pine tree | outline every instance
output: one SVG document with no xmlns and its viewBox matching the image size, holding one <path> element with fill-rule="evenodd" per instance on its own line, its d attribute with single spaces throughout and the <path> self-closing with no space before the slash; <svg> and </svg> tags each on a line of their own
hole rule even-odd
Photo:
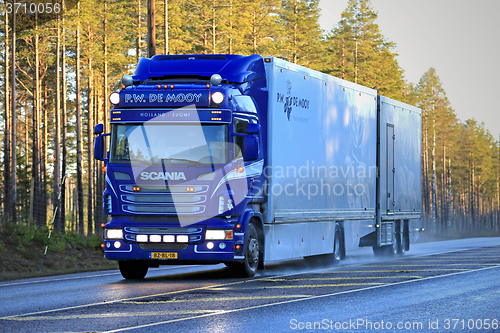
<svg viewBox="0 0 500 333">
<path fill-rule="evenodd" d="M 328 66 L 325 71 L 338 77 L 369 87 L 377 87 L 378 92 L 385 96 L 402 100 L 403 83 L 403 73 L 396 60 L 395 44 L 386 40 L 382 35 L 378 26 L 375 22 L 378 16 L 371 6 L 370 0 L 349 0 L 348 7 L 341 13 L 341 20 L 328 36 L 328 49 L 327 54 L 329 58 L 327 62 Z"/>
<path fill-rule="evenodd" d="M 282 9 L 280 13 L 281 21 L 283 25 L 283 43 L 282 47 L 285 52 L 282 57 L 291 62 L 314 68 L 319 67 L 319 58 L 323 52 L 320 52 L 322 37 L 322 31 L 319 25 L 318 21 L 320 13 L 319 4 L 319 0 L 282 0 Z"/>
</svg>

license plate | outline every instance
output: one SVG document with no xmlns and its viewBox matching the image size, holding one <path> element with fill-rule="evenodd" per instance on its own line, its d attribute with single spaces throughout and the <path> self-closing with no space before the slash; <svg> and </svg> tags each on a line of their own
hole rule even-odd
<svg viewBox="0 0 500 333">
<path fill-rule="evenodd" d="M 178 253 L 176 252 L 151 252 L 150 255 L 150 259 L 178 259 Z"/>
</svg>

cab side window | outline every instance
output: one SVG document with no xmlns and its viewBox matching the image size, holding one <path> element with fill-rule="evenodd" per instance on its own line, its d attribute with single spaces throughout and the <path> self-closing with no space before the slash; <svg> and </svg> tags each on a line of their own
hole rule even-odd
<svg viewBox="0 0 500 333">
<path fill-rule="evenodd" d="M 236 134 L 241 134 L 239 135 L 234 135 L 234 143 L 236 144 L 235 151 L 235 157 L 240 157 L 242 153 L 244 137 L 247 134 L 246 129 L 249 123 L 249 120 L 240 118 L 234 118 L 233 123 L 233 132 Z"/>
</svg>

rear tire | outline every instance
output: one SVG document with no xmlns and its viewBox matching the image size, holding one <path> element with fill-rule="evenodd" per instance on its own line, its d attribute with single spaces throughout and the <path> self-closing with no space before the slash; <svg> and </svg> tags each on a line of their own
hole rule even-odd
<svg viewBox="0 0 500 333">
<path fill-rule="evenodd" d="M 148 271 L 148 267 L 146 263 L 139 261 L 119 261 L 119 268 L 122 275 L 125 279 L 143 279 L 146 275 Z"/>
</svg>

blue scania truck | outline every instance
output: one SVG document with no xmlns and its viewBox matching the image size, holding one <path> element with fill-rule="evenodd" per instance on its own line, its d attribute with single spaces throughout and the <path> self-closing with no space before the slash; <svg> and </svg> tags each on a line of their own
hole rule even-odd
<svg viewBox="0 0 500 333">
<path fill-rule="evenodd" d="M 349 251 L 364 246 L 372 247 L 375 254 L 404 254 L 421 233 L 421 112 L 418 108 L 378 95 L 377 91 L 273 57 L 230 55 L 158 55 L 139 61 L 134 75 L 124 75 L 121 90 L 111 94 L 110 133 L 104 133 L 102 124 L 95 127 L 94 157 L 106 163 L 106 188 L 104 194 L 104 208 L 110 219 L 104 230 L 105 258 L 118 261 L 123 278 L 144 279 L 149 267 L 173 264 L 209 264 L 222 263 L 246 276 L 252 276 L 267 263 L 295 258 L 321 257 L 336 263 Z"/>
</svg>

